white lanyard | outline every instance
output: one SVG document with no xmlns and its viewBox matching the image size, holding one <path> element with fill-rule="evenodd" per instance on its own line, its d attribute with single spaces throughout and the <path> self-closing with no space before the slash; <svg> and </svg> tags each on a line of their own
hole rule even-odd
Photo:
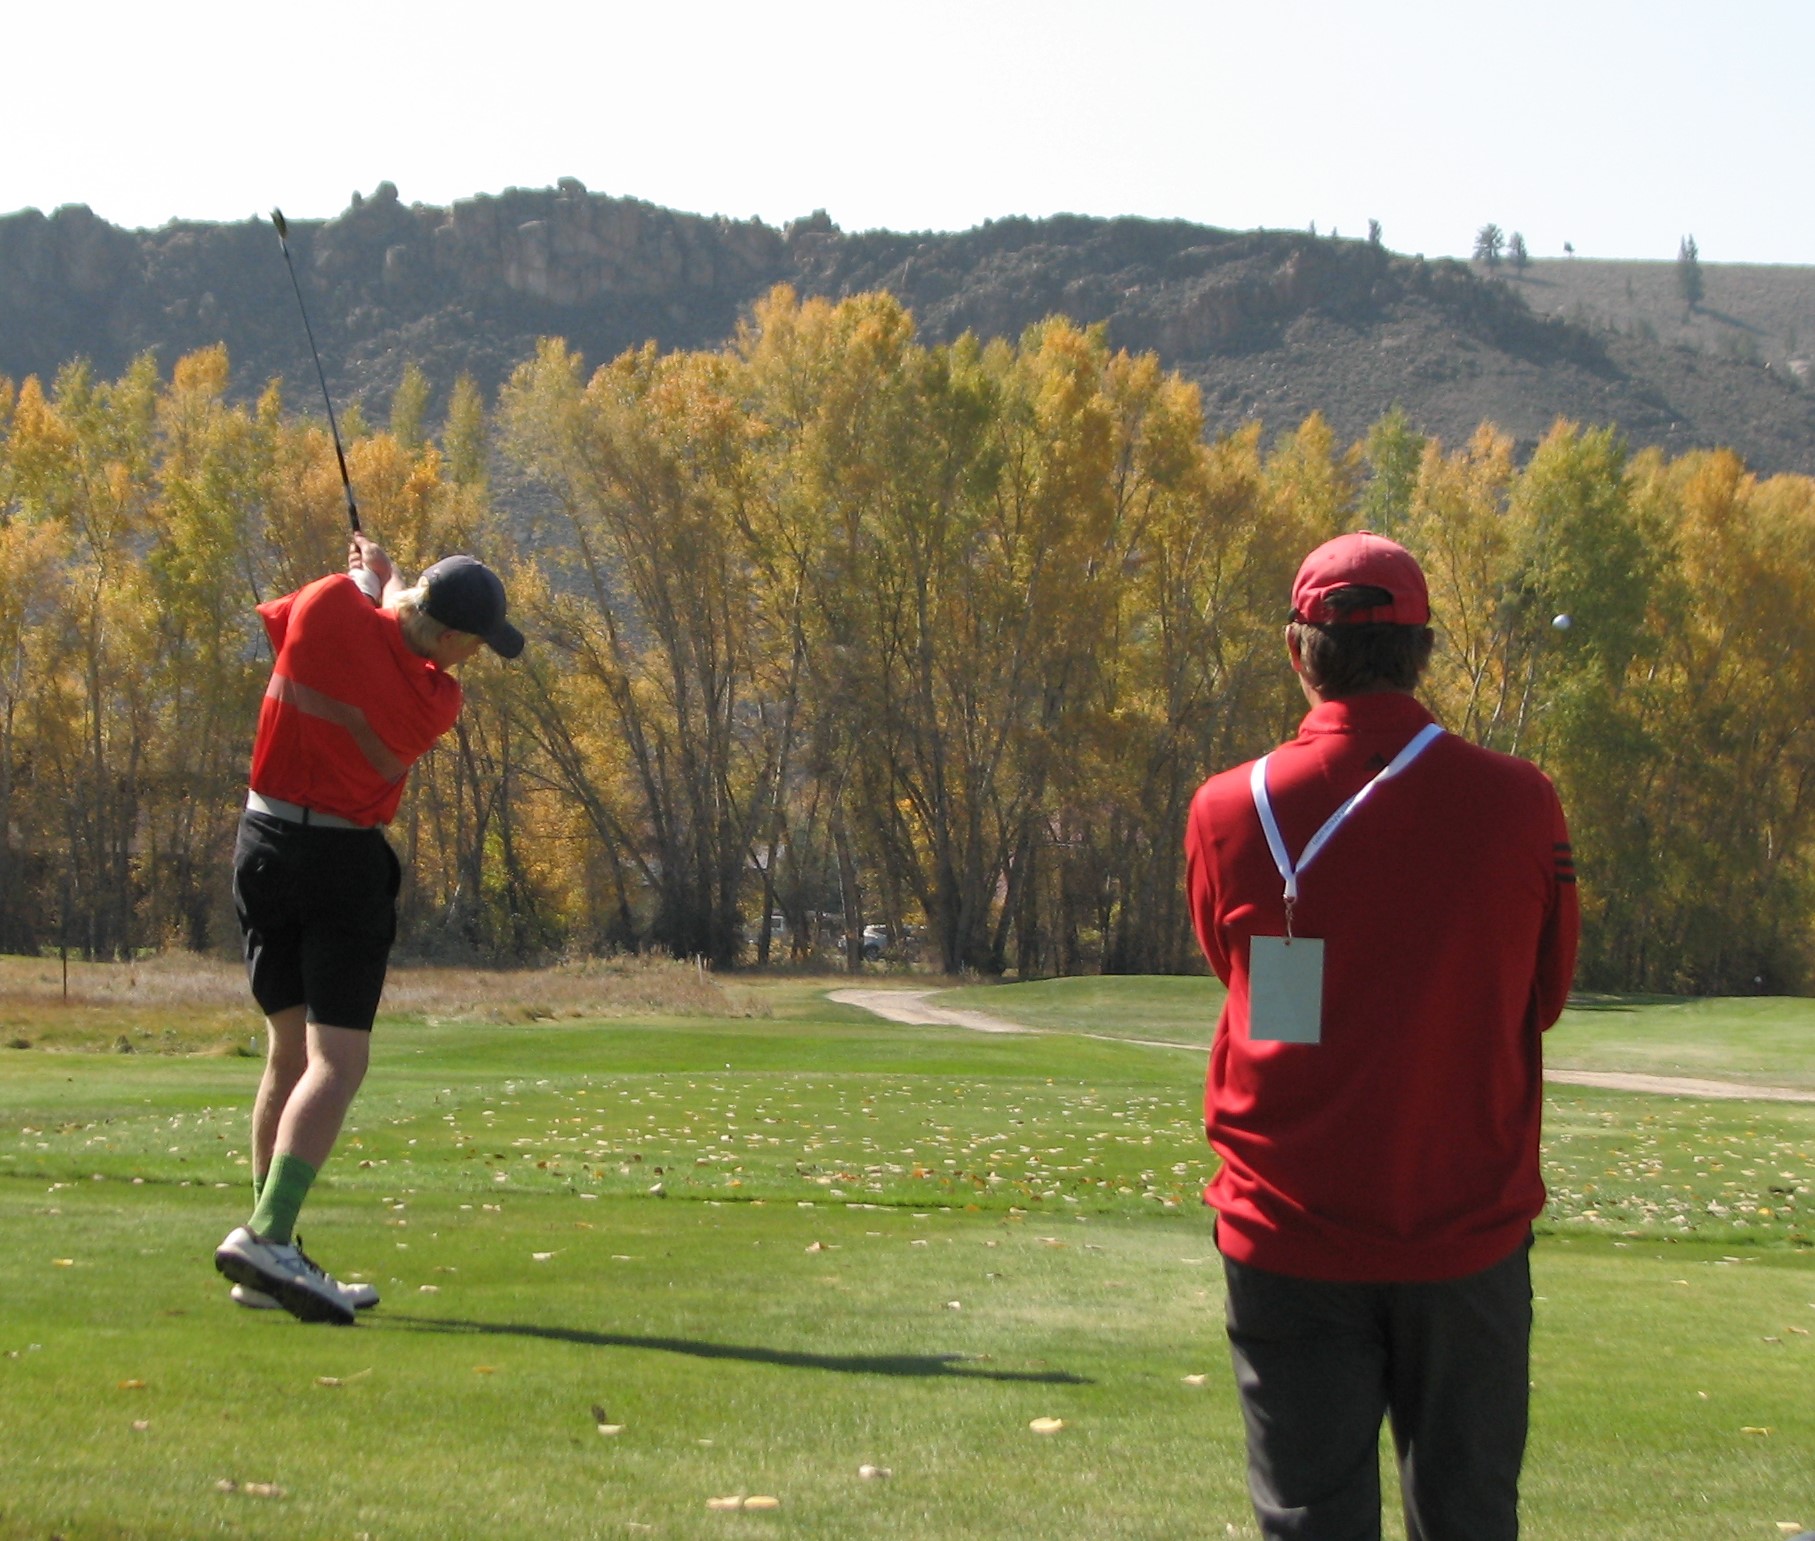
<svg viewBox="0 0 1815 1541">
<path fill-rule="evenodd" d="M 1251 794 L 1277 868 L 1283 878 L 1287 938 L 1291 936 L 1291 916 L 1298 894 L 1298 878 L 1321 851 L 1330 838 L 1379 784 L 1409 766 L 1444 730 L 1434 722 L 1422 728 L 1385 768 L 1340 806 L 1311 838 L 1295 865 L 1288 853 L 1266 790 L 1266 768 L 1270 754 L 1254 763 L 1250 778 Z"/>
</svg>

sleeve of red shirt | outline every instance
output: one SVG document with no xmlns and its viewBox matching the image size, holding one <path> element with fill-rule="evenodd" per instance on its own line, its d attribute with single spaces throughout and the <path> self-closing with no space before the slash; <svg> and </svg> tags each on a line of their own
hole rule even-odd
<svg viewBox="0 0 1815 1541">
<path fill-rule="evenodd" d="M 1193 926 L 1205 955 L 1218 979 L 1227 986 L 1230 978 L 1230 961 L 1221 942 L 1214 885 L 1215 865 L 1210 855 L 1209 789 L 1207 784 L 1194 797 L 1187 821 L 1185 844 L 1185 887 Z"/>
<path fill-rule="evenodd" d="M 1540 936 L 1534 991 L 1534 1005 L 1540 1027 L 1547 1029 L 1554 1024 L 1565 1007 L 1574 976 L 1579 945 L 1580 915 L 1572 850 L 1564 814 L 1553 785 L 1545 778 L 1544 783 L 1550 802 L 1552 838 L 1552 903 Z"/>
<path fill-rule="evenodd" d="M 423 728 L 427 746 L 431 748 L 438 739 L 452 728 L 460 713 L 463 699 L 462 686 L 453 675 L 437 670 L 441 684 L 432 701 L 425 709 Z M 425 748 L 417 753 L 427 752 Z"/>
<path fill-rule="evenodd" d="M 259 604 L 256 609 L 264 624 L 274 656 L 281 651 L 287 634 L 290 614 L 296 595 L 296 591 L 276 599 Z"/>
</svg>

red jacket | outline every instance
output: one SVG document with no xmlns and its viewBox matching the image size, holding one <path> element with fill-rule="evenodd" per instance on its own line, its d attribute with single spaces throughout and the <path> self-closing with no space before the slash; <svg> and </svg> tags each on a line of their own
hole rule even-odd
<svg viewBox="0 0 1815 1541">
<path fill-rule="evenodd" d="M 1234 1260 L 1284 1274 L 1331 1281 L 1429 1281 L 1463 1276 L 1494 1264 L 1518 1245 L 1546 1199 L 1539 1171 L 1542 1033 L 1561 1014 L 1574 971 L 1579 921 L 1568 835 L 1554 787 L 1533 765 L 1445 734 L 1362 804 L 1300 877 L 1293 934 L 1325 939 L 1322 1041 L 1314 1045 L 1249 1041 L 1249 938 L 1284 934 L 1282 883 L 1251 796 L 1248 765 L 1211 777 L 1195 795 L 1186 832 L 1187 898 L 1206 957 L 1230 991 L 1213 1041 L 1206 1090 L 1206 1134 L 1223 1161 L 1205 1196 L 1218 1212 L 1218 1246 Z M 1324 821 L 1433 719 L 1412 696 L 1388 692 L 1320 704 L 1268 762 L 1267 788 L 1287 849 L 1295 860 Z"/>
<path fill-rule="evenodd" d="M 335 574 L 258 607 L 277 657 L 261 708 L 250 779 L 256 792 L 369 825 L 389 822 L 398 808 L 409 767 L 454 723 L 462 703 L 459 682 L 406 646 L 395 614 L 375 608 L 349 577 Z"/>
</svg>

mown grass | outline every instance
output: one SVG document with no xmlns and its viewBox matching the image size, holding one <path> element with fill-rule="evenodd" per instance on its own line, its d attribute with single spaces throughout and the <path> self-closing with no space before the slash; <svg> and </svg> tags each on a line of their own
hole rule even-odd
<svg viewBox="0 0 1815 1541">
<path fill-rule="evenodd" d="M 1579 994 L 1546 1037 L 1546 1064 L 1559 1069 L 1604 1070 L 1728 1080 L 1815 1090 L 1815 1009 L 1808 1000 L 1781 997 L 1725 998 L 1633 997 Z M 939 991 L 937 1003 L 994 1013 L 1024 1025 L 1049 1030 L 1150 1038 L 1207 1048 L 1226 993 L 1214 978 L 1134 976 L 967 986 Z"/>
<path fill-rule="evenodd" d="M 257 1064 L 215 1057 L 0 1051 L 0 1537 L 261 1536 L 1153 1537 L 1254 1534 L 1243 1491 L 1239 1426 L 1220 1338 L 1220 1276 L 1197 1190 L 1207 1175 L 1194 1056 L 1078 1035 L 1170 1038 L 1151 1009 L 1041 986 L 1047 1009 L 1081 1026 L 1026 1038 L 897 1026 L 815 1001 L 818 982 L 753 988 L 747 1015 L 628 1017 L 602 1022 L 385 1021 L 349 1134 L 304 1217 L 310 1249 L 338 1272 L 378 1282 L 385 1304 L 350 1331 L 233 1310 L 207 1258 L 246 1207 L 245 1116 Z M 1809 1450 L 1815 1272 L 1802 1218 L 1815 1177 L 1815 1106 L 1691 1102 L 1560 1087 L 1551 1097 L 1547 1173 L 1558 1196 L 1541 1228 L 1534 1435 L 1525 1492 L 1531 1537 L 1771 1537 L 1778 1521 L 1815 1520 Z M 710 1512 L 705 1500 L 744 1493 L 779 1497 L 773 1513 Z M 277 1484 L 283 1498 L 217 1491 L 221 1481 Z M 1035 1417 L 1064 1418 L 1059 1434 L 1030 1432 Z M 624 1431 L 598 1435 L 593 1404 Z"/>
<path fill-rule="evenodd" d="M 1557 1068 L 1636 1072 L 1815 1090 L 1815 1008 L 1809 1000 L 1779 997 L 1687 999 L 1668 998 L 1579 997 L 1547 1037 L 1546 1061 Z"/>
<path fill-rule="evenodd" d="M 1171 1042 L 1208 1049 L 1226 992 L 1214 978 L 1174 976 L 1106 976 L 1076 979 L 954 988 L 940 992 L 937 1003 L 994 1013 L 1021 1024 L 1047 1030 Z"/>
</svg>

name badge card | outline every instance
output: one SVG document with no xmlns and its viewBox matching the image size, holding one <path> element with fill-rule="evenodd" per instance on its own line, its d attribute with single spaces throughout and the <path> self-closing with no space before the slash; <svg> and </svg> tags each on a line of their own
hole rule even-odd
<svg viewBox="0 0 1815 1541">
<path fill-rule="evenodd" d="M 1250 1040 L 1257 1041 L 1308 1044 L 1320 1044 L 1324 953 L 1322 938 L 1253 936 L 1250 940 Z"/>
</svg>

